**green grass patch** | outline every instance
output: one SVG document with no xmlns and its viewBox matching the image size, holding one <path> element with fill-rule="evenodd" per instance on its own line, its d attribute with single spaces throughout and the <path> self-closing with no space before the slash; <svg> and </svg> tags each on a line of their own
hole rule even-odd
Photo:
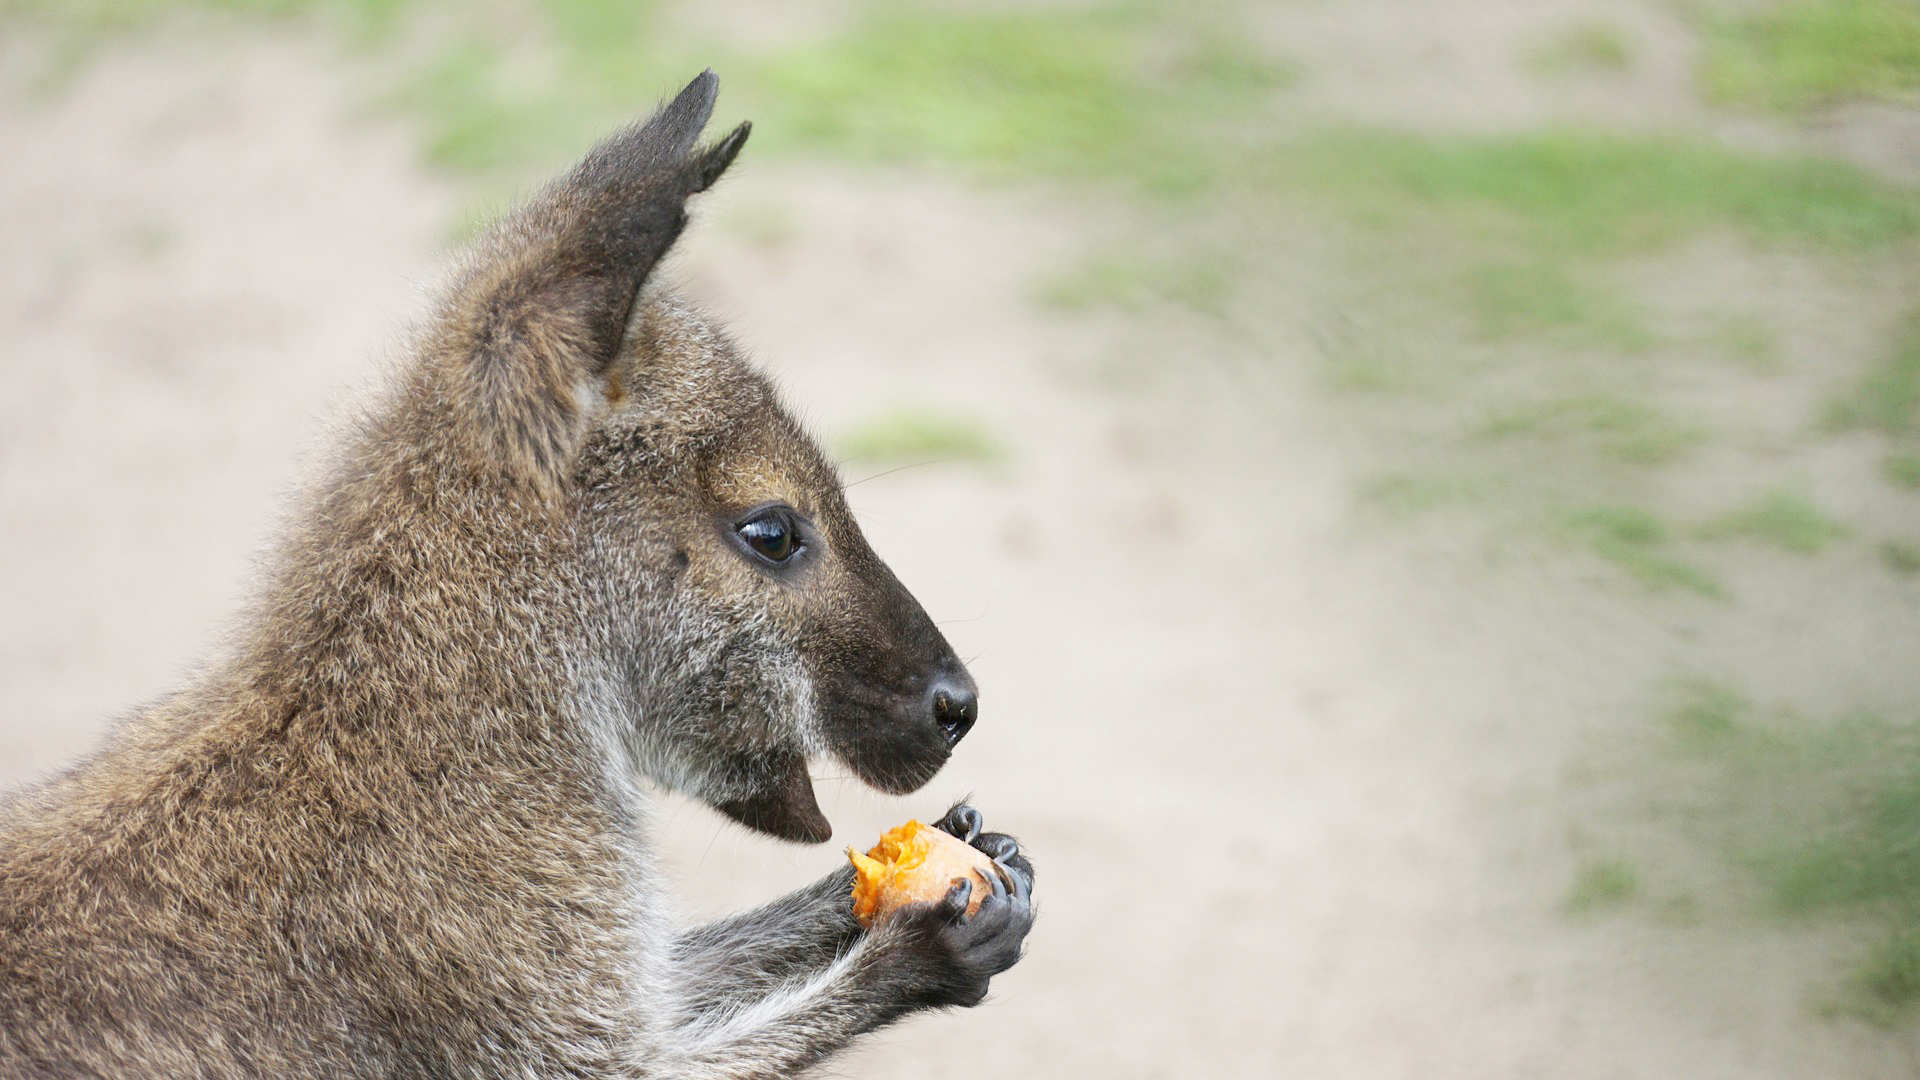
<svg viewBox="0 0 1920 1080">
<path fill-rule="evenodd" d="M 1849 99 L 1911 100 L 1920 89 L 1920 5 L 1910 0 L 1804 0 L 1738 16 L 1709 19 L 1705 27 L 1700 77 L 1707 96 L 1715 102 L 1799 110 Z"/>
<path fill-rule="evenodd" d="M 1617 27 L 1606 23 L 1588 22 L 1568 27 L 1528 54 L 1528 67 L 1541 74 L 1558 75 L 1585 73 L 1615 73 L 1627 70 L 1631 66 L 1632 49 L 1626 34 Z"/>
<path fill-rule="evenodd" d="M 1780 707 L 1761 708 L 1730 687 L 1704 678 L 1671 683 L 1661 708 L 1661 722 L 1674 733 L 1690 764 L 1683 784 L 1695 800 L 1684 821 L 1728 847 L 1733 863 L 1758 884 L 1762 909 L 1777 917 L 1806 920 L 1838 916 L 1882 926 L 1883 939 L 1851 960 L 1835 1009 L 1886 1024 L 1911 1018 L 1920 1000 L 1920 785 L 1920 713 L 1896 721 L 1868 712 L 1850 712 L 1825 720 Z"/>
<path fill-rule="evenodd" d="M 1708 229 L 1728 229 L 1762 242 L 1858 249 L 1881 248 L 1920 230 L 1920 193 L 1872 177 L 1855 167 L 1820 158 L 1774 156 L 1735 151 L 1702 141 L 1573 131 L 1446 138 L 1378 130 L 1329 130 L 1276 149 L 1273 167 L 1292 182 L 1313 188 L 1360 219 L 1390 229 L 1414 228 L 1446 210 L 1460 216 L 1481 245 L 1500 237 L 1545 252 L 1603 254 L 1652 249 Z"/>
<path fill-rule="evenodd" d="M 1477 332 L 1483 339 L 1496 340 L 1518 337 L 1548 337 L 1574 344 L 1637 353 L 1652 347 L 1658 341 L 1639 310 L 1626 299 L 1581 281 L 1566 267 L 1550 262 L 1481 264 L 1468 270 L 1464 279 L 1468 305 Z"/>
<path fill-rule="evenodd" d="M 996 464 L 1008 459 L 1008 450 L 983 424 L 948 413 L 916 408 L 900 408 L 856 424 L 833 442 L 842 460 L 887 463 L 951 463 Z"/>
<path fill-rule="evenodd" d="M 1768 782 L 1784 791 L 1797 826 L 1794 832 L 1757 841 L 1752 862 L 1766 878 L 1774 905 L 1785 914 L 1804 917 L 1838 912 L 1876 919 L 1888 925 L 1887 937 L 1858 960 L 1840 1003 L 1845 1010 L 1872 1021 L 1891 1024 L 1911 1016 L 1920 999 L 1920 748 L 1915 725 L 1891 723 L 1870 715 L 1856 715 L 1834 726 L 1783 741 Z"/>
<path fill-rule="evenodd" d="M 1194 194 L 1211 188 L 1235 164 L 1235 134 L 1298 76 L 1293 64 L 1253 51 L 1244 35 L 1203 10 L 1121 4 L 976 11 L 901 9 L 876 4 L 845 33 L 768 58 L 751 75 L 755 115 L 776 138 L 827 148 L 855 159 L 960 164 L 1000 173 L 1095 178 L 1162 194 Z"/>
<path fill-rule="evenodd" d="M 1662 465 L 1676 460 L 1707 437 L 1703 428 L 1678 422 L 1654 406 L 1608 394 L 1582 394 L 1556 397 L 1540 402 L 1497 411 L 1475 430 L 1476 438 L 1489 439 L 1579 440 L 1592 446 L 1603 456 L 1632 465 Z"/>
<path fill-rule="evenodd" d="M 1830 544 L 1852 534 L 1849 529 L 1823 512 L 1806 497 L 1789 491 L 1775 490 L 1761 495 L 1740 506 L 1710 520 L 1701 527 L 1700 536 L 1709 539 L 1741 538 L 1761 542 L 1785 551 L 1801 554 L 1816 554 Z"/>
<path fill-rule="evenodd" d="M 1715 680 L 1703 678 L 1688 678 L 1676 681 L 1670 692 L 1671 701 L 1663 711 L 1662 721 L 1672 735 L 1684 746 L 1696 749 L 1713 748 L 1740 734 L 1752 707 L 1748 699 L 1736 689 Z"/>
<path fill-rule="evenodd" d="M 1883 565 L 1895 573 L 1904 576 L 1909 576 L 1920 572 L 1920 543 L 1895 539 L 1889 539 L 1882 542 L 1878 549 Z"/>
<path fill-rule="evenodd" d="M 1908 490 L 1920 490 L 1920 454 L 1904 453 L 1893 453 L 1883 459 L 1881 469 L 1883 478 L 1890 484 L 1896 487 Z"/>
<path fill-rule="evenodd" d="M 1868 715 L 1851 715 L 1838 723 L 1808 732 L 1780 732 L 1781 743 L 1765 766 L 1782 778 L 1798 773 L 1826 805 L 1805 812 L 1805 833 L 1779 845 L 1764 844 L 1754 864 L 1768 874 L 1773 902 L 1790 915 L 1862 907 L 1883 907 L 1920 920 L 1920 758 L 1914 747 L 1914 731 Z"/>
<path fill-rule="evenodd" d="M 1587 914 L 1623 906 L 1641 894 L 1641 884 L 1638 872 L 1632 864 L 1620 859 L 1605 859 L 1588 862 L 1580 868 L 1564 902 L 1564 909 L 1572 914 Z"/>
<path fill-rule="evenodd" d="M 1602 559 L 1618 567 L 1646 587 L 1656 590 L 1678 589 L 1713 598 L 1725 597 L 1726 590 L 1711 574 L 1667 553 L 1673 533 L 1659 517 L 1642 508 L 1627 506 L 1597 506 L 1563 512 L 1558 518 L 1559 529 Z"/>
<path fill-rule="evenodd" d="M 1894 340 L 1878 361 L 1849 389 L 1829 404 L 1826 418 L 1829 426 L 1838 429 L 1871 429 L 1898 436 L 1920 434 L 1920 309 L 1908 315 L 1897 331 Z"/>
<path fill-rule="evenodd" d="M 1920 1004 L 1920 929 L 1894 933 L 1869 951 L 1860 962 L 1839 1003 L 1841 1009 L 1882 1027 L 1896 1028 L 1913 1015 Z"/>
</svg>

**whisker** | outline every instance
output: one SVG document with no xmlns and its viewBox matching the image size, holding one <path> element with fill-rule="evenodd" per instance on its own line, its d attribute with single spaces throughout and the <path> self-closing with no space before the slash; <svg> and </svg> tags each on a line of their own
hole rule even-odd
<svg viewBox="0 0 1920 1080">
<path fill-rule="evenodd" d="M 895 474 L 906 470 L 947 463 L 953 459 L 934 459 L 926 461 L 916 462 L 902 465 L 873 474 L 852 482 L 841 485 L 842 491 L 866 482 Z"/>
</svg>

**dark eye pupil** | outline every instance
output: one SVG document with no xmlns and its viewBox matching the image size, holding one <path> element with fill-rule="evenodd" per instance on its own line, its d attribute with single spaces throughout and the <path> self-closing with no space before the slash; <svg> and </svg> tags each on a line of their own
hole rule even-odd
<svg viewBox="0 0 1920 1080">
<path fill-rule="evenodd" d="M 739 526 L 740 535 L 758 553 L 775 562 L 783 562 L 793 554 L 794 546 L 793 534 L 786 521 L 775 514 L 750 520 Z"/>
</svg>

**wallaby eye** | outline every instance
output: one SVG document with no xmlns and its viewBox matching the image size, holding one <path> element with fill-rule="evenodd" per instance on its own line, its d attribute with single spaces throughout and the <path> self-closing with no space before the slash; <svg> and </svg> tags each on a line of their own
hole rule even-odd
<svg viewBox="0 0 1920 1080">
<path fill-rule="evenodd" d="M 758 555 L 777 565 L 785 563 L 803 548 L 790 511 L 782 507 L 773 507 L 758 512 L 737 525 L 736 530 L 741 539 Z"/>
</svg>

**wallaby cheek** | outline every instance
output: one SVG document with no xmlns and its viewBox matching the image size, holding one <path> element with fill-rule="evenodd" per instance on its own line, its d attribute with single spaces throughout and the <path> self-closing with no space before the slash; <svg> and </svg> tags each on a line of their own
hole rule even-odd
<svg viewBox="0 0 1920 1080">
<path fill-rule="evenodd" d="M 698 580 L 694 562 L 688 566 L 686 587 L 679 591 L 655 642 L 676 658 L 669 669 L 659 673 L 660 682 L 676 687 L 676 725 L 714 732 L 739 754 L 756 754 L 776 747 L 806 754 L 815 748 L 814 689 L 790 627 L 750 586 L 743 594 L 719 595 Z"/>
</svg>

